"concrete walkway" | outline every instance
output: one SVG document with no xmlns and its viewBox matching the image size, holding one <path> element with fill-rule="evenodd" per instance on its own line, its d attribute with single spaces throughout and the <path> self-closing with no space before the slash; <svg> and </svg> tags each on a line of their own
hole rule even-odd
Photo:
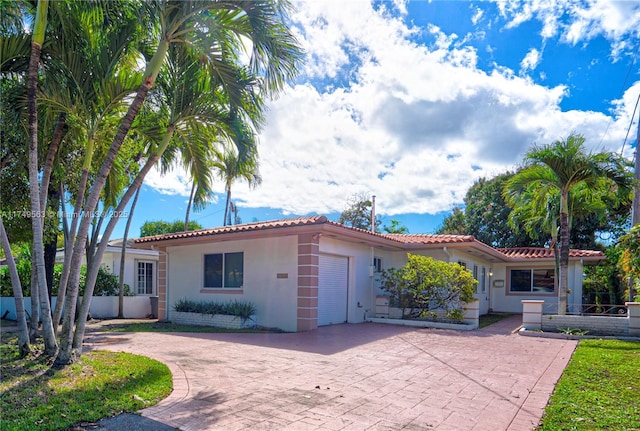
<svg viewBox="0 0 640 431">
<path fill-rule="evenodd" d="M 174 392 L 158 405 L 141 411 L 144 417 L 184 430 L 424 430 L 489 431 L 510 430 L 517 431 L 532 430 L 536 427 L 556 383 L 576 347 L 577 341 L 522 337 L 512 333 L 520 323 L 520 315 L 477 331 L 459 331 L 409 328 L 379 324 L 336 325 L 305 333 L 287 334 L 217 334 L 101 333 L 87 334 L 87 347 L 123 351 L 149 356 L 169 365 L 174 377 Z"/>
</svg>

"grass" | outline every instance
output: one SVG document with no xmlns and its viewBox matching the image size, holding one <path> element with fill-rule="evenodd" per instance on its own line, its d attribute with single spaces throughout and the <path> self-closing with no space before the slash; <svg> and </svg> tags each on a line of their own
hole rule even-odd
<svg viewBox="0 0 640 431">
<path fill-rule="evenodd" d="M 483 328 L 497 322 L 512 316 L 512 314 L 502 313 L 498 313 L 500 314 L 489 314 L 481 315 L 479 319 L 479 328 Z"/>
<path fill-rule="evenodd" d="M 0 407 L 3 431 L 54 430 L 63 430 L 82 422 L 90 422 L 125 412 L 135 412 L 142 408 L 156 404 L 171 393 L 172 387 L 172 377 L 168 368 L 160 362 L 141 356 L 121 352 L 93 351 L 84 353 L 79 361 L 62 369 L 52 368 L 52 360 L 41 355 L 42 345 L 32 346 L 34 352 L 26 358 L 19 358 L 17 350 L 17 337 L 13 334 L 3 334 L 0 346 Z"/>
<path fill-rule="evenodd" d="M 640 380 L 638 376 L 640 372 L 640 342 L 613 340 L 586 339 L 581 340 L 571 360 L 558 383 L 546 409 L 539 431 L 574 430 L 578 431 L 587 430 L 640 430 Z"/>
</svg>

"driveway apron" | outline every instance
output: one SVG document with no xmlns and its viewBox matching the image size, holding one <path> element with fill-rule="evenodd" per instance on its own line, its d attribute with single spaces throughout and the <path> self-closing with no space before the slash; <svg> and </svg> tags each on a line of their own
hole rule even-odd
<svg viewBox="0 0 640 431">
<path fill-rule="evenodd" d="M 170 396 L 155 406 L 142 410 L 143 416 L 183 430 L 431 430 L 505 430 L 522 431 L 535 429 L 556 383 L 576 347 L 576 341 L 526 337 L 511 333 L 515 319 L 477 331 L 459 331 L 411 328 L 373 323 L 334 325 L 303 333 L 272 334 L 140 333 L 90 333 L 85 342 L 89 348 L 116 350 L 149 356 L 168 365 L 173 374 L 174 390 Z"/>
</svg>

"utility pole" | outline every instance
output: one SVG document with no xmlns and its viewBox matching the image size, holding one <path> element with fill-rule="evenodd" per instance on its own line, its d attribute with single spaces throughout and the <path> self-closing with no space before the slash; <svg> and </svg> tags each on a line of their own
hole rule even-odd
<svg viewBox="0 0 640 431">
<path fill-rule="evenodd" d="M 634 196 L 632 210 L 632 227 L 640 223 L 640 116 L 639 114 L 635 154 L 634 179 L 635 177 L 634 190 Z M 629 293 L 629 300 L 630 302 L 634 301 L 634 280 L 632 276 L 629 279 L 628 289 Z"/>
<path fill-rule="evenodd" d="M 375 211 L 375 200 L 376 196 L 374 194 L 372 197 L 372 202 L 371 221 L 371 232 L 374 233 L 375 233 L 375 216 L 376 218 Z"/>
<path fill-rule="evenodd" d="M 638 127 L 635 155 L 635 161 L 634 174 L 635 178 L 634 191 L 634 197 L 632 211 L 632 226 L 634 226 L 640 222 L 640 157 L 640 118 L 639 116 Z"/>
</svg>

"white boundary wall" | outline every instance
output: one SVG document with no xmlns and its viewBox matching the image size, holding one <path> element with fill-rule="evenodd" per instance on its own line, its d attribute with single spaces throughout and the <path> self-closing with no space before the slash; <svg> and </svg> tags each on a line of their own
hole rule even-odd
<svg viewBox="0 0 640 431">
<path fill-rule="evenodd" d="M 94 296 L 91 301 L 90 310 L 91 317 L 103 319 L 108 318 L 115 318 L 118 314 L 118 302 L 119 298 L 116 296 Z M 146 296 L 124 296 L 124 314 L 125 318 L 147 318 L 151 313 L 151 304 L 150 297 Z M 9 314 L 5 317 L 10 320 L 16 320 L 15 301 L 13 297 L 0 297 L 0 317 L 4 316 L 5 312 L 9 310 Z M 31 301 L 29 296 L 24 299 L 25 310 L 30 314 L 31 312 Z M 54 308 L 58 297 L 52 297 L 52 306 Z"/>
</svg>

